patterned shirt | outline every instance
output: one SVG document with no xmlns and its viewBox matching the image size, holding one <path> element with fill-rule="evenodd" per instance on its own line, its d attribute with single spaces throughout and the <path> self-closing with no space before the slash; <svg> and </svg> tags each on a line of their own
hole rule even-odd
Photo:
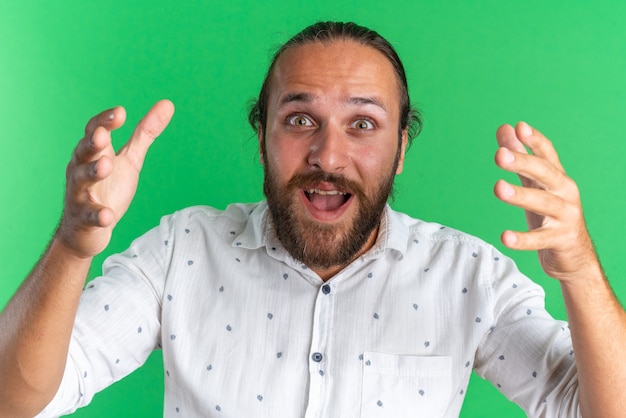
<svg viewBox="0 0 626 418">
<path fill-rule="evenodd" d="M 532 417 L 579 416 L 577 378 L 568 324 L 553 319 L 544 309 L 544 291 L 517 270 L 512 261 L 481 240 L 437 224 L 422 222 L 386 207 L 375 246 L 325 283 L 315 273 L 289 255 L 274 234 L 266 202 L 254 204 L 233 204 L 222 212 L 208 207 L 192 207 L 163 218 L 159 226 L 134 241 L 127 251 L 107 258 L 102 276 L 89 283 L 83 293 L 73 333 L 65 375 L 58 394 L 41 416 L 64 414 L 89 403 L 94 394 L 140 367 L 154 349 L 162 349 L 165 385 L 164 416 L 241 417 L 458 417 L 472 370 L 493 383 L 507 397 L 521 406 Z"/>
</svg>

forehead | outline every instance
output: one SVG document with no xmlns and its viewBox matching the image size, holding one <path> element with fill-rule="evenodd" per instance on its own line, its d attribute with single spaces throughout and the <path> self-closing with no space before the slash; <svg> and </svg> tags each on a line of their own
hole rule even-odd
<svg viewBox="0 0 626 418">
<path fill-rule="evenodd" d="M 398 79 L 393 66 L 387 57 L 372 47 L 349 40 L 338 40 L 327 43 L 311 42 L 290 48 L 282 53 L 275 65 L 269 84 L 270 106 L 280 102 L 282 96 L 297 94 L 307 94 L 325 99 L 337 99 L 348 100 L 352 97 L 375 97 L 390 109 L 399 110 L 400 91 Z"/>
</svg>

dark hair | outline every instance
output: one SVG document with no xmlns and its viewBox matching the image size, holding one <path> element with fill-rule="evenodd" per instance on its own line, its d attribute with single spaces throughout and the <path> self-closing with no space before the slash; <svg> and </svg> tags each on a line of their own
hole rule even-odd
<svg viewBox="0 0 626 418">
<path fill-rule="evenodd" d="M 259 127 L 264 133 L 267 121 L 267 107 L 269 92 L 269 81 L 277 61 L 284 52 L 291 48 L 314 42 L 328 43 L 339 40 L 351 40 L 373 48 L 380 52 L 391 62 L 398 78 L 400 90 L 400 115 L 399 132 L 401 133 L 404 129 L 408 129 L 409 145 L 420 132 L 422 127 L 421 113 L 411 106 L 408 91 L 408 86 L 404 67 L 397 53 L 390 43 L 375 31 L 351 22 L 318 22 L 307 27 L 283 44 L 274 55 L 262 85 L 258 99 L 252 101 L 248 115 L 248 120 L 254 131 L 258 132 Z"/>
</svg>

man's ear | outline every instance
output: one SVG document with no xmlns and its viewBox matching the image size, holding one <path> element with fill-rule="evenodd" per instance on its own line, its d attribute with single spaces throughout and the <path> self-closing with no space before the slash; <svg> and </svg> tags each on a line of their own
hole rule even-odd
<svg viewBox="0 0 626 418">
<path fill-rule="evenodd" d="M 402 137 L 400 146 L 401 146 L 398 162 L 398 165 L 396 171 L 396 175 L 401 174 L 403 170 L 406 148 L 408 141 L 408 128 L 406 128 L 402 130 L 402 134 L 401 135 Z"/>
<path fill-rule="evenodd" d="M 265 162 L 264 153 L 265 148 L 264 139 L 264 132 L 263 128 L 260 123 L 259 123 L 257 127 L 257 136 L 259 148 L 259 156 L 261 165 L 264 166 L 264 160 Z"/>
</svg>

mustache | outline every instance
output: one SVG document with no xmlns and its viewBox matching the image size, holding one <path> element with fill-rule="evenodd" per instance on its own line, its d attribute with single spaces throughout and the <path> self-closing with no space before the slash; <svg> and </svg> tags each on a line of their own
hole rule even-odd
<svg viewBox="0 0 626 418">
<path fill-rule="evenodd" d="M 355 195 L 360 198 L 364 197 L 365 193 L 360 185 L 354 181 L 349 179 L 343 175 L 334 174 L 321 171 L 302 174 L 296 174 L 291 178 L 287 184 L 287 187 L 291 189 L 308 189 L 320 183 L 328 183 L 333 185 L 338 189 Z"/>
</svg>

